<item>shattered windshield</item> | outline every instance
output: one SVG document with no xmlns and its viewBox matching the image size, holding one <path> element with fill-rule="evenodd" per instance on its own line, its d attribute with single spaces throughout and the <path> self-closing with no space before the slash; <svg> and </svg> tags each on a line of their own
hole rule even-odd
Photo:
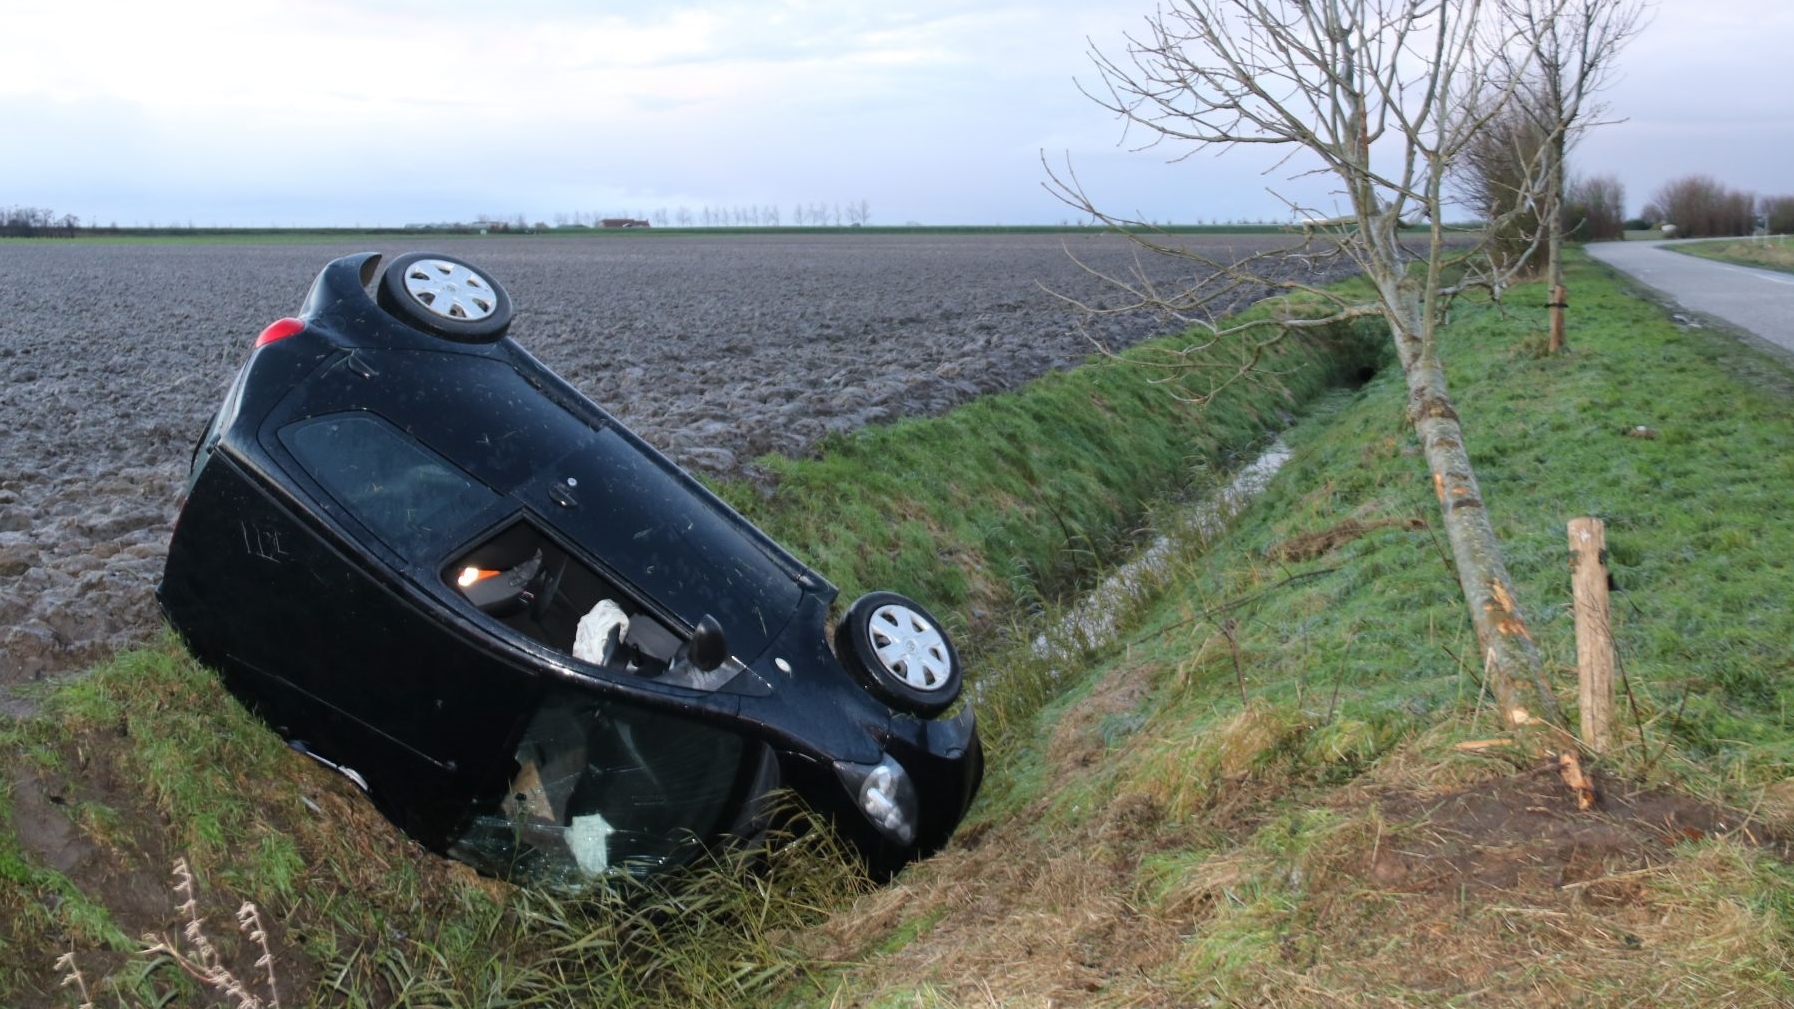
<svg viewBox="0 0 1794 1009">
<path fill-rule="evenodd" d="M 689 860 L 720 834 L 730 831 L 757 787 L 753 780 L 766 757 L 764 747 L 722 730 L 634 705 L 565 688 L 553 688 L 535 715 L 515 753 L 515 774 L 500 807 L 477 814 L 450 850 L 454 856 L 492 874 L 522 882 L 574 890 L 614 871 L 639 876 Z"/>
</svg>

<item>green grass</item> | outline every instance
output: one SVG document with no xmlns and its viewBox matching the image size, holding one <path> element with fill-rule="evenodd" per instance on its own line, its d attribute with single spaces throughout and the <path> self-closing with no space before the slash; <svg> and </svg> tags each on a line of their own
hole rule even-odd
<svg viewBox="0 0 1794 1009">
<path fill-rule="evenodd" d="M 1715 335 L 1680 331 L 1582 266 L 1574 280 L 1580 298 L 1568 355 L 1537 357 L 1524 321 L 1488 306 L 1461 306 L 1454 319 L 1447 356 L 1454 394 L 1495 526 L 1542 650 L 1562 684 L 1574 666 L 1573 621 L 1565 591 L 1566 521 L 1587 514 L 1606 521 L 1612 574 L 1620 587 L 1614 619 L 1633 687 L 1657 733 L 1738 785 L 1766 785 L 1794 775 L 1788 747 L 1794 664 L 1780 643 L 1794 639 L 1794 611 L 1778 600 L 1794 566 L 1794 521 L 1780 504 L 1794 493 L 1794 435 L 1784 392 L 1752 388 L 1765 373 L 1785 384 L 1786 372 Z M 1380 377 L 1325 423 L 1302 426 L 1291 437 L 1297 456 L 1227 545 L 1231 563 L 1202 563 L 1186 579 L 1184 609 L 1210 609 L 1293 576 L 1313 574 L 1229 614 L 1241 623 L 1241 647 L 1255 650 L 1253 699 L 1279 707 L 1310 707 L 1338 682 L 1352 702 L 1339 711 L 1373 725 L 1392 719 L 1418 729 L 1463 706 L 1475 653 L 1438 531 L 1383 528 L 1308 564 L 1274 565 L 1265 557 L 1276 543 L 1353 518 L 1417 517 L 1437 526 L 1432 491 L 1412 433 L 1399 419 L 1400 377 L 1392 373 Z M 1171 633 L 1198 656 L 1190 675 L 1212 682 L 1232 679 L 1231 663 L 1215 653 L 1213 620 Z"/>
<path fill-rule="evenodd" d="M 1147 384 L 1141 361 L 1159 358 L 1177 343 L 1158 342 L 1114 359 L 1097 359 L 1075 372 L 1049 374 L 1018 392 L 983 398 L 942 417 L 870 428 L 824 441 L 817 459 L 797 461 L 773 457 L 759 461 L 777 485 L 769 497 L 744 484 L 718 488 L 727 499 L 837 582 L 847 599 L 877 586 L 910 593 L 948 614 L 1001 614 L 1088 582 L 1097 568 L 1124 546 L 1150 507 L 1187 490 L 1193 482 L 1236 461 L 1282 423 L 1284 415 L 1375 360 L 1382 348 L 1374 333 L 1362 327 L 1279 344 L 1267 356 L 1267 378 L 1228 386 L 1200 407 L 1223 371 L 1197 367 L 1172 374 L 1166 384 Z M 961 628 L 981 621 L 959 619 Z"/>
<path fill-rule="evenodd" d="M 1187 552 L 1123 645 L 1096 655 L 1059 697 L 995 690 L 995 770 L 969 829 L 980 842 L 914 872 L 906 912 L 946 938 L 904 957 L 863 944 L 850 911 L 823 929 L 820 949 L 855 963 L 822 989 L 835 1004 L 979 1003 L 980 979 L 1005 963 L 995 998 L 1025 1005 L 1069 994 L 1099 1005 L 1663 1004 L 1667 990 L 1744 1005 L 1784 1005 L 1794 996 L 1794 871 L 1741 833 L 1672 855 L 1657 825 L 1622 819 L 1628 843 L 1575 845 L 1500 833 L 1538 807 L 1548 822 L 1575 816 L 1548 777 L 1461 742 L 1501 735 L 1481 698 L 1476 648 L 1441 537 L 1434 529 L 1385 525 L 1307 561 L 1274 561 L 1278 544 L 1352 520 L 1419 517 L 1436 528 L 1436 503 L 1412 431 L 1403 423 L 1401 378 L 1388 373 L 1289 435 L 1295 455 L 1264 497 L 1221 541 Z M 1679 330 L 1577 256 L 1569 280 L 1577 295 L 1567 355 L 1545 358 L 1527 313 L 1466 304 L 1456 313 L 1444 357 L 1493 520 L 1559 697 L 1574 710 L 1576 646 L 1568 595 L 1566 522 L 1587 514 L 1606 520 L 1615 594 L 1613 621 L 1628 691 L 1620 747 L 1600 763 L 1616 796 L 1644 787 L 1681 796 L 1680 816 L 1708 800 L 1756 814 L 1756 833 L 1794 829 L 1794 726 L 1789 719 L 1794 611 L 1784 604 L 1794 555 L 1794 431 L 1786 368 L 1713 333 Z M 1567 873 L 1575 849 L 1633 883 L 1592 904 L 1558 876 L 1488 886 L 1453 866 L 1515 861 Z M 1384 804 L 1459 791 L 1506 796 L 1502 819 L 1400 818 Z M 1377 878 L 1378 852 L 1440 850 L 1394 884 Z M 1071 951 L 1040 939 L 1031 954 L 977 936 L 1083 934 Z M 1006 687 L 1050 676 L 1023 655 L 989 674 Z M 1083 974 L 1065 964 L 1080 956 L 1109 967 Z M 999 866 L 1039 866 L 1026 881 Z"/>
<path fill-rule="evenodd" d="M 1290 348 L 1281 383 L 1234 388 L 1200 413 L 1129 367 L 1105 362 L 942 417 L 834 439 L 814 461 L 768 460 L 777 489 L 723 488 L 733 502 L 849 590 L 880 584 L 950 601 L 972 668 L 990 764 L 985 788 L 958 844 L 882 889 L 857 879 L 821 830 L 779 849 L 759 874 L 728 864 L 673 889 L 576 903 L 494 887 L 406 844 L 340 780 L 283 749 L 169 640 L 127 655 L 47 697 L 37 720 L 0 725 L 10 772 L 0 816 L 21 816 L 23 789 L 59 796 L 96 860 L 57 873 L 13 831 L 0 831 L 1 991 L 9 1004 L 57 1004 L 55 958 L 72 947 L 102 1003 L 204 1005 L 206 994 L 167 963 L 131 953 L 144 892 L 163 888 L 171 859 L 186 855 L 200 874 L 206 926 L 250 973 L 229 913 L 251 899 L 273 923 L 285 1005 L 711 1005 L 1256 1004 L 1323 1005 L 1787 1003 L 1794 950 L 1794 871 L 1737 835 L 1589 818 L 1643 846 L 1532 838 L 1515 827 L 1537 807 L 1540 832 L 1583 823 L 1530 765 L 1458 743 L 1497 735 L 1481 702 L 1476 649 L 1436 523 L 1436 506 L 1394 373 L 1353 392 L 1324 393 L 1333 370 L 1361 360 L 1363 334 L 1335 334 L 1332 350 Z M 1583 514 L 1605 519 L 1617 594 L 1613 621 L 1629 692 L 1620 747 L 1601 763 L 1609 789 L 1643 787 L 1754 811 L 1761 830 L 1794 832 L 1794 734 L 1789 723 L 1794 609 L 1784 604 L 1794 552 L 1794 372 L 1709 331 L 1681 331 L 1577 256 L 1568 354 L 1542 357 L 1532 291 L 1456 311 L 1444 355 L 1493 521 L 1560 697 L 1574 699 L 1565 522 Z M 1254 445 L 1265 425 L 1318 396 L 1321 408 L 1287 434 L 1295 455 L 1260 502 L 1214 543 L 1190 539 L 1135 601 L 1123 643 L 1055 662 L 1030 647 L 1070 592 L 1100 574 L 1156 510 Z M 1278 546 L 1354 518 L 1369 529 L 1317 556 L 1281 561 Z M 1437 804 L 1456 791 L 1515 800 L 1467 819 Z M 1502 867 L 1519 874 L 1490 886 L 1454 866 Z"/>
<path fill-rule="evenodd" d="M 1672 250 L 1709 259 L 1740 265 L 1770 269 L 1786 272 L 1794 272 L 1794 238 L 1784 236 L 1770 239 L 1735 239 L 1670 246 Z"/>
</svg>

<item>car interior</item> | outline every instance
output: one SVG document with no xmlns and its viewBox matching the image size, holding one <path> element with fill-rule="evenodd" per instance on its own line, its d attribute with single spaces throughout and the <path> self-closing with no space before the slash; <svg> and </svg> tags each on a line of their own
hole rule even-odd
<svg viewBox="0 0 1794 1009">
<path fill-rule="evenodd" d="M 686 642 L 652 614 L 648 613 L 617 585 L 527 521 L 522 519 L 456 558 L 441 575 L 482 611 L 520 633 L 553 649 L 620 671 L 650 677 L 662 676 L 674 664 Z M 613 645 L 602 654 L 581 657 L 576 651 L 580 622 L 608 600 L 624 617 Z"/>
</svg>

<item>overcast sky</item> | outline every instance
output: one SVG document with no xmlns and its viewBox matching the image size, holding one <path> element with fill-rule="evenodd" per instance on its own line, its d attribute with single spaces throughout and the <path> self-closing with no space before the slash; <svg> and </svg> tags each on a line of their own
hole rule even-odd
<svg viewBox="0 0 1794 1009">
<path fill-rule="evenodd" d="M 7 52 L 0 60 L 0 205 L 32 205 L 102 223 L 248 226 L 383 225 L 521 215 L 531 220 L 776 204 L 789 225 L 794 205 L 866 203 L 871 224 L 1053 224 L 1075 216 L 1042 188 L 1041 154 L 1072 167 L 1104 206 L 1158 220 L 1288 219 L 1271 189 L 1319 200 L 1247 150 L 1169 164 L 1170 150 L 1131 152 L 1118 122 L 1077 90 L 1094 79 L 1086 53 L 1091 42 L 1113 52 L 1152 9 L 1152 0 L 916 0 L 896 5 L 827 0 L 520 0 L 228 0 L 0 0 Z M 1794 194 L 1794 74 L 1784 52 L 1794 33 L 1792 0 L 1658 0 L 1654 22 L 1626 52 L 1607 101 L 1627 122 L 1599 129 L 1575 151 L 1573 171 L 1618 175 L 1634 212 L 1666 180 L 1697 171 L 1758 194 Z"/>
</svg>

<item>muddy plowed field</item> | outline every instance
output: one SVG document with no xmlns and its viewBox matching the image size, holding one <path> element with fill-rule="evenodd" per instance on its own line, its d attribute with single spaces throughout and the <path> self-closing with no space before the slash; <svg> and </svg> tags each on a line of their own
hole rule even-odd
<svg viewBox="0 0 1794 1009">
<path fill-rule="evenodd" d="M 518 310 L 511 336 L 687 468 L 718 476 L 753 476 L 752 459 L 765 453 L 803 454 L 825 433 L 942 410 L 1088 359 L 1091 335 L 1118 349 L 1160 332 L 1166 324 L 1147 312 L 1101 317 L 1081 332 L 1078 313 L 1049 291 L 1116 306 L 1125 300 L 1072 259 L 1118 275 L 1134 270 L 1136 253 L 1122 238 L 1092 235 L 843 235 L 526 237 L 453 240 L 386 236 L 340 244 L 103 245 L 46 240 L 0 244 L 0 701 L 7 686 L 82 667 L 155 632 L 161 622 L 153 597 L 192 448 L 254 337 L 269 321 L 294 313 L 318 268 L 337 255 L 374 248 L 389 255 L 435 247 L 482 264 L 506 285 Z M 1231 237 L 1201 240 L 1244 256 L 1288 238 Z M 1168 261 L 1145 264 L 1161 280 L 1175 280 L 1189 269 Z"/>
</svg>

